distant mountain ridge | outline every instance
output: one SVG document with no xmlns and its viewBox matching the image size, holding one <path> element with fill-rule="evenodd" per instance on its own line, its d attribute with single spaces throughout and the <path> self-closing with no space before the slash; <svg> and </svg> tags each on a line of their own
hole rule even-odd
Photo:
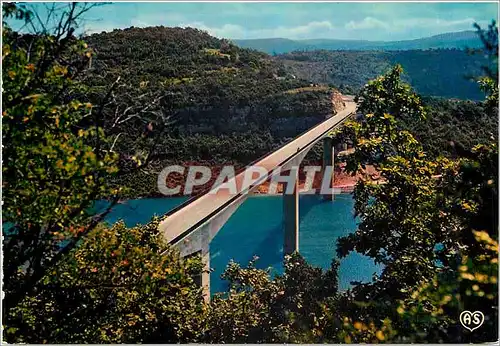
<svg viewBox="0 0 500 346">
<path fill-rule="evenodd" d="M 243 48 L 249 48 L 265 52 L 269 54 L 281 54 L 299 50 L 303 51 L 322 50 L 381 50 L 385 51 L 396 50 L 414 50 L 437 49 L 455 49 L 478 48 L 483 47 L 476 31 L 466 31 L 445 33 L 418 39 L 395 41 L 378 41 L 356 40 L 326 39 L 312 39 L 296 40 L 281 38 L 249 39 L 240 39 L 232 40 L 235 44 Z"/>
</svg>

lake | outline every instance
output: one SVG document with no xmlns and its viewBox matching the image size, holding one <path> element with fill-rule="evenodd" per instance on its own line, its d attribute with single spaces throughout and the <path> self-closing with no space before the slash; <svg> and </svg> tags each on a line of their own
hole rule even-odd
<svg viewBox="0 0 500 346">
<path fill-rule="evenodd" d="M 255 265 L 259 268 L 273 267 L 273 273 L 281 273 L 283 269 L 282 263 L 283 255 L 283 230 L 282 223 L 283 209 L 281 196 L 253 196 L 248 198 L 232 216 L 212 241 L 210 247 L 212 272 L 211 277 L 211 293 L 223 291 L 228 285 L 219 277 L 231 259 L 245 266 L 255 255 L 260 258 Z M 311 264 L 324 268 L 328 268 L 335 253 L 337 239 L 356 230 L 357 221 L 353 214 L 354 201 L 350 194 L 336 195 L 335 201 L 326 201 L 315 195 L 300 195 L 299 206 L 300 210 L 299 217 L 300 226 L 299 241 L 299 251 Z M 186 200 L 185 196 L 177 198 L 147 199 L 130 200 L 123 204 L 117 205 L 107 218 L 107 222 L 115 222 L 122 218 L 128 226 L 147 223 L 153 215 L 162 215 Z M 382 267 L 377 265 L 369 258 L 357 253 L 352 253 L 341 261 L 339 272 L 339 289 L 348 289 L 352 281 L 369 282 L 374 273 L 380 273 Z"/>
</svg>

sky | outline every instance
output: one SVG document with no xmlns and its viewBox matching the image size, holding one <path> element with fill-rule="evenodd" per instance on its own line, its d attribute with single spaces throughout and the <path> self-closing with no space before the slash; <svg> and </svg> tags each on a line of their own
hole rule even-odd
<svg viewBox="0 0 500 346">
<path fill-rule="evenodd" d="M 323 3 L 244 3 L 192 3 L 183 2 L 158 3 L 123 2 L 109 3 L 92 9 L 85 15 L 83 27 L 86 33 L 92 33 L 130 27 L 165 26 L 194 27 L 207 31 L 218 38 L 239 39 L 272 38 L 306 39 L 329 38 L 333 39 L 392 40 L 414 39 L 448 32 L 472 30 L 474 21 L 485 26 L 498 16 L 498 3 L 443 3 Z"/>
</svg>

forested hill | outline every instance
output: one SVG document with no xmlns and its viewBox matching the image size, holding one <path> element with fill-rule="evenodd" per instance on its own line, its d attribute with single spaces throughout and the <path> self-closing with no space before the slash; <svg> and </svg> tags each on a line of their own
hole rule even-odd
<svg viewBox="0 0 500 346">
<path fill-rule="evenodd" d="M 90 76 L 84 80 L 91 89 L 85 93 L 89 101 L 97 104 L 113 85 L 112 100 L 104 110 L 103 126 L 113 142 L 113 149 L 121 153 L 122 158 L 132 158 L 141 161 L 152 158 L 148 168 L 121 178 L 119 184 L 132 187 L 133 196 L 150 195 L 157 192 L 156 181 L 159 172 L 168 164 L 208 164 L 214 166 L 231 163 L 242 166 L 271 151 L 279 145 L 323 120 L 332 113 L 337 88 L 349 95 L 369 80 L 388 71 L 393 64 L 401 62 L 407 73 L 407 80 L 422 94 L 449 97 L 478 99 L 482 98 L 476 83 L 466 80 L 465 74 L 480 75 L 480 67 L 484 62 L 481 56 L 470 56 L 459 50 L 406 51 L 402 52 L 337 51 L 296 52 L 273 57 L 261 52 L 237 47 L 228 40 L 218 39 L 196 29 L 152 27 L 148 28 L 132 28 L 88 36 L 85 41 L 97 52 L 91 63 Z M 443 110 L 444 115 L 434 118 L 436 124 L 442 124 L 440 119 L 454 117 Z"/>
<path fill-rule="evenodd" d="M 483 55 L 471 54 L 466 51 L 457 49 L 438 49 L 436 50 L 380 51 L 331 51 L 325 50 L 304 52 L 300 51 L 279 55 L 275 58 L 287 66 L 287 71 L 301 78 L 306 78 L 316 83 L 329 83 L 339 87 L 341 91 L 349 93 L 355 92 L 368 81 L 384 73 L 392 66 L 396 64 L 401 64 L 406 72 L 404 77 L 421 95 L 478 100 L 483 99 L 484 95 L 479 89 L 476 82 L 469 77 L 482 74 L 481 66 L 489 64 Z"/>
<path fill-rule="evenodd" d="M 451 32 L 418 39 L 397 41 L 378 41 L 356 40 L 328 39 L 312 39 L 294 40 L 282 38 L 249 39 L 233 40 L 238 46 L 246 48 L 251 48 L 271 54 L 276 54 L 287 53 L 298 50 L 304 51 L 319 50 L 400 50 L 431 49 L 456 49 L 477 48 L 481 47 L 481 42 L 475 31 L 464 31 L 460 32 Z"/>
<path fill-rule="evenodd" d="M 220 40 L 196 29 L 186 28 L 149 27 L 145 28 L 132 28 L 89 36 L 85 39 L 97 54 L 92 62 L 91 77 L 85 80 L 91 87 L 90 100 L 103 97 L 111 85 L 115 85 L 114 100 L 106 109 L 104 124 L 112 139 L 118 138 L 114 149 L 122 153 L 124 157 L 138 157 L 144 159 L 152 141 L 156 141 L 151 172 L 145 176 L 131 178 L 130 184 L 138 195 L 156 191 L 156 181 L 158 172 L 169 163 L 202 163 L 214 165 L 233 162 L 239 165 L 247 164 L 278 146 L 284 141 L 295 136 L 323 120 L 333 112 L 332 99 L 335 94 L 333 88 L 322 86 L 311 86 L 309 81 L 301 80 L 285 73 L 284 64 L 263 53 L 238 47 L 225 40 Z"/>
<path fill-rule="evenodd" d="M 282 122 L 282 118 L 299 117 L 317 121 L 325 118 L 332 108 L 320 108 L 321 99 L 329 104 L 329 88 L 304 89 L 299 93 L 293 91 L 307 86 L 311 83 L 285 74 L 283 64 L 263 53 L 234 46 L 228 40 L 220 40 L 196 29 L 185 28 L 148 27 L 150 28 L 133 28 L 92 35 L 86 39 L 98 54 L 93 62 L 94 74 L 98 80 L 103 75 L 107 85 L 119 75 L 123 78 L 119 82 L 134 87 L 144 93 L 157 93 L 162 97 L 162 106 L 160 110 L 165 116 L 173 117 L 178 129 L 187 132 L 218 134 L 240 132 L 255 129 L 272 129 Z M 293 135 L 294 129 L 289 134 Z"/>
</svg>

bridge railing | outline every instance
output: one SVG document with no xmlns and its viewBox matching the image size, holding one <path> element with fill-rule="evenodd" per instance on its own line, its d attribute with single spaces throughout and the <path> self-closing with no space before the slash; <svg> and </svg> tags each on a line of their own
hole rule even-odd
<svg viewBox="0 0 500 346">
<path fill-rule="evenodd" d="M 245 169 L 251 166 L 264 159 L 271 154 L 276 151 L 281 149 L 290 143 L 294 141 L 304 135 L 308 132 L 320 126 L 324 121 L 322 121 L 313 127 L 309 129 L 304 131 L 292 139 L 292 140 L 281 145 L 275 149 L 271 153 L 267 153 L 261 156 L 255 160 L 243 167 L 239 169 L 235 172 L 235 176 L 245 171 Z M 210 191 L 213 187 L 210 186 L 203 189 L 198 193 L 184 202 L 180 204 L 163 215 L 163 217 L 167 217 L 173 214 L 194 202 L 195 201 Z M 341 121 L 338 125 L 339 125 L 345 121 L 347 117 Z M 328 117 L 325 121 L 329 119 Z"/>
<path fill-rule="evenodd" d="M 216 209 L 170 241 L 170 244 L 174 245 L 182 240 L 197 229 L 202 225 L 243 195 L 245 193 L 253 188 L 257 185 L 261 184 L 271 178 L 273 171 L 267 173 L 267 177 L 263 178 L 256 182 L 245 191 L 239 192 L 232 197 L 227 201 Z M 324 121 L 296 136 L 293 140 L 283 144 L 272 152 L 266 154 L 244 167 L 240 169 L 235 173 L 235 177 L 242 173 L 246 168 L 255 164 L 299 138 L 308 132 L 320 126 Z M 200 193 L 181 204 L 164 215 L 165 218 L 184 208 L 203 196 L 213 188 L 209 187 L 202 190 Z M 298 155 L 311 146 L 312 145 L 308 145 L 301 148 L 297 152 L 278 164 L 278 166 L 283 166 Z M 315 143 L 331 130 L 330 128 L 314 138 L 310 143 Z M 349 117 L 351 115 L 356 113 L 354 112 L 341 120 L 333 126 L 338 126 L 345 122 Z"/>
</svg>

